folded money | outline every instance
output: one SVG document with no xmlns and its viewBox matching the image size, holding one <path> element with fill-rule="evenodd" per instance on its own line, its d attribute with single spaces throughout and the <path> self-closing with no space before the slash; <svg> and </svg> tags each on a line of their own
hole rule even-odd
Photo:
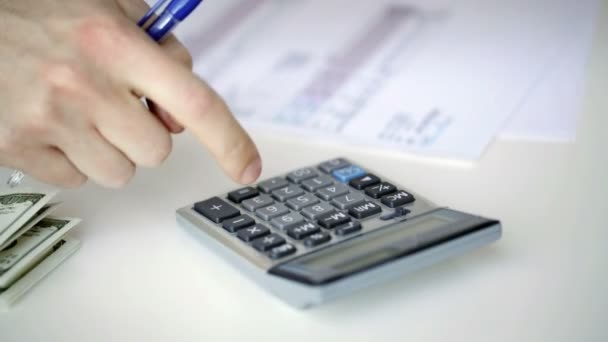
<svg viewBox="0 0 608 342">
<path fill-rule="evenodd" d="M 14 237 L 16 233 L 30 221 L 34 217 L 38 214 L 40 210 L 44 208 L 56 194 L 56 191 L 44 190 L 30 191 L 26 189 L 21 189 L 17 190 L 9 189 L 0 191 L 0 246 L 4 246 L 7 241 Z"/>
<path fill-rule="evenodd" d="M 82 220 L 75 218 L 50 217 L 50 215 L 59 204 L 50 202 L 57 192 L 44 190 L 11 189 L 0 191 L 0 310 L 6 310 L 9 306 L 77 249 L 79 242 L 65 235 Z"/>
<path fill-rule="evenodd" d="M 48 251 L 48 256 L 15 282 L 8 288 L 0 291 L 0 313 L 8 311 L 12 305 L 23 296 L 34 286 L 77 250 L 80 244 L 79 241 L 66 236 Z"/>
</svg>

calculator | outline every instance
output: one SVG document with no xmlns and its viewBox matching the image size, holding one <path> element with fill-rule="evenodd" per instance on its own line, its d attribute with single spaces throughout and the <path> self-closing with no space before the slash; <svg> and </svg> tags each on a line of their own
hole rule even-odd
<svg viewBox="0 0 608 342">
<path fill-rule="evenodd" d="M 379 283 L 399 278 L 414 271 L 483 246 L 500 239 L 502 230 L 500 221 L 436 205 L 408 187 L 388 179 L 365 165 L 342 157 L 304 167 L 261 181 L 255 185 L 242 188 L 192 203 L 177 210 L 177 219 L 180 224 L 257 284 L 286 303 L 297 308 L 307 308 L 349 295 Z"/>
</svg>

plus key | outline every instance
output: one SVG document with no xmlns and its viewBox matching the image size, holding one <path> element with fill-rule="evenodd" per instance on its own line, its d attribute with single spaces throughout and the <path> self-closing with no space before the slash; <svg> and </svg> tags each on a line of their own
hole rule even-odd
<svg viewBox="0 0 608 342">
<path fill-rule="evenodd" d="M 240 211 L 226 202 L 216 196 L 207 200 L 199 202 L 194 205 L 194 210 L 205 217 L 212 221 L 216 223 L 220 223 L 225 220 L 240 215 Z"/>
</svg>

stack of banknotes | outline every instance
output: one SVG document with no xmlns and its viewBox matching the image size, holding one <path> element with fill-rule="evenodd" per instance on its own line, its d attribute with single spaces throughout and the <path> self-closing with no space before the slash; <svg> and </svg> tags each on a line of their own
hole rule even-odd
<svg viewBox="0 0 608 342">
<path fill-rule="evenodd" d="M 52 216 L 52 214 L 59 204 L 51 202 L 56 195 L 55 191 L 19 189 L 5 189 L 0 191 L 0 311 L 6 311 L 9 307 L 49 273 L 78 248 L 80 243 L 76 240 L 65 235 L 79 223 L 81 219 Z"/>
</svg>

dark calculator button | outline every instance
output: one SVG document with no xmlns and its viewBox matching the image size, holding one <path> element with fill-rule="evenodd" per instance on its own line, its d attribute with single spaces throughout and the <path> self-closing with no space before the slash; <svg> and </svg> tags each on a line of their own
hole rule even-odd
<svg viewBox="0 0 608 342">
<path fill-rule="evenodd" d="M 411 213 L 411 211 L 403 207 L 396 207 L 394 211 L 384 215 L 380 216 L 380 219 L 386 221 L 397 218 L 405 216 Z"/>
<path fill-rule="evenodd" d="M 319 225 L 327 229 L 331 229 L 351 221 L 350 217 L 346 214 L 342 212 L 335 212 L 333 213 L 325 214 L 319 217 L 318 220 Z"/>
<path fill-rule="evenodd" d="M 237 204 L 241 203 L 243 201 L 257 196 L 259 193 L 257 189 L 250 187 L 246 187 L 229 193 L 228 195 L 228 199 L 233 202 Z"/>
<path fill-rule="evenodd" d="M 244 215 L 240 215 L 240 216 L 225 220 L 222 225 L 224 229 L 228 231 L 233 233 L 236 232 L 241 229 L 251 226 L 255 224 L 255 220 L 248 216 Z"/>
<path fill-rule="evenodd" d="M 270 230 L 267 228 L 259 224 L 246 228 L 242 229 L 238 231 L 237 236 L 242 240 L 246 242 L 250 242 L 254 240 L 267 235 L 270 234 Z"/>
<path fill-rule="evenodd" d="M 393 185 L 387 182 L 384 182 L 377 185 L 371 186 L 366 188 L 365 191 L 366 194 L 371 197 L 377 199 L 386 195 L 392 194 L 393 193 L 397 191 L 397 188 Z"/>
<path fill-rule="evenodd" d="M 384 196 L 381 200 L 383 204 L 387 205 L 389 207 L 393 208 L 414 202 L 415 198 L 410 194 L 401 190 L 396 193 Z"/>
<path fill-rule="evenodd" d="M 276 259 L 281 258 L 287 256 L 296 252 L 296 248 L 291 244 L 283 244 L 283 245 L 276 247 L 272 248 L 269 253 L 270 258 Z"/>
<path fill-rule="evenodd" d="M 207 200 L 199 202 L 194 205 L 194 210 L 205 217 L 214 222 L 219 223 L 227 219 L 240 215 L 240 211 L 229 204 L 223 200 L 217 197 L 214 197 Z"/>
<path fill-rule="evenodd" d="M 336 228 L 335 233 L 340 236 L 348 235 L 361 230 L 362 228 L 361 224 L 358 222 L 351 222 L 347 224 Z"/>
<path fill-rule="evenodd" d="M 330 160 L 323 163 L 319 165 L 319 169 L 326 173 L 330 173 L 334 170 L 336 169 L 343 168 L 350 165 L 350 164 L 351 163 L 346 160 L 341 158 L 337 158 L 337 159 Z"/>
<path fill-rule="evenodd" d="M 369 201 L 353 207 L 349 209 L 349 214 L 358 219 L 362 219 L 379 213 L 382 211 L 380 205 Z"/>
<path fill-rule="evenodd" d="M 331 236 L 329 233 L 325 232 L 320 232 L 309 236 L 305 241 L 304 239 L 303 244 L 307 247 L 315 247 L 328 242 L 331 240 Z"/>
<path fill-rule="evenodd" d="M 356 189 L 361 190 L 362 190 L 370 186 L 375 185 L 381 182 L 380 178 L 372 174 L 368 174 L 364 176 L 353 180 L 349 182 L 349 184 Z"/>
<path fill-rule="evenodd" d="M 273 248 L 285 244 L 285 239 L 280 236 L 276 234 L 271 234 L 264 237 L 257 239 L 253 241 L 252 246 L 259 251 L 265 252 Z"/>
<path fill-rule="evenodd" d="M 287 234 L 291 237 L 297 240 L 300 240 L 309 236 L 316 233 L 320 232 L 320 228 L 314 224 L 309 222 L 305 222 L 297 226 L 292 227 L 286 230 Z"/>
</svg>

